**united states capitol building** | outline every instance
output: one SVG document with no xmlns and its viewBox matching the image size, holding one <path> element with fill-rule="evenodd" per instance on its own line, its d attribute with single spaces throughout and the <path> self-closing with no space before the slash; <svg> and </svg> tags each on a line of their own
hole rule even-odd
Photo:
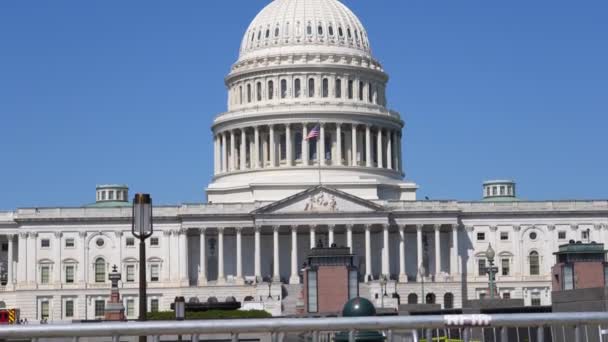
<svg viewBox="0 0 608 342">
<path fill-rule="evenodd" d="M 300 299 L 302 266 L 310 249 L 316 245 L 349 247 L 357 257 L 360 273 L 359 294 L 378 302 L 384 290 L 381 280 L 386 279 L 386 291 L 404 303 L 436 303 L 445 308 L 460 307 L 464 299 L 477 299 L 488 295 L 485 252 L 490 244 L 496 250 L 497 290 L 502 298 L 521 298 L 528 305 L 551 305 L 551 269 L 558 246 L 571 240 L 608 243 L 608 201 L 526 201 L 518 198 L 515 181 L 503 180 L 480 183 L 480 201 L 417 200 L 417 183 L 405 179 L 401 133 L 406 123 L 398 112 L 389 109 L 386 91 L 389 76 L 372 53 L 366 30 L 356 16 L 338 0 L 273 0 L 256 16 L 242 38 L 239 57 L 224 81 L 228 90 L 227 110 L 213 119 L 214 178 L 207 188 L 205 203 L 154 207 L 154 234 L 147 242 L 148 310 L 167 310 L 177 295 L 193 300 L 235 300 L 282 315 L 293 314 Z M 129 188 L 123 185 L 98 185 L 93 204 L 69 208 L 23 208 L 0 213 L 1 300 L 6 307 L 21 309 L 21 318 L 55 321 L 99 318 L 111 291 L 108 276 L 115 264 L 122 275 L 121 292 L 129 318 L 136 318 L 138 310 L 138 244 L 131 233 L 131 211 Z M 313 131 L 318 137 L 307 139 Z"/>
</svg>

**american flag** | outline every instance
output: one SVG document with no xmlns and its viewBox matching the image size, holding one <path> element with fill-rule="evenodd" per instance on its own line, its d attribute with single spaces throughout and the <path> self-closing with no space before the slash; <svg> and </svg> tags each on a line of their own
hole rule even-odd
<svg viewBox="0 0 608 342">
<path fill-rule="evenodd" d="M 309 133 L 306 138 L 306 140 L 315 139 L 319 137 L 320 133 L 320 126 L 318 123 Z"/>
</svg>

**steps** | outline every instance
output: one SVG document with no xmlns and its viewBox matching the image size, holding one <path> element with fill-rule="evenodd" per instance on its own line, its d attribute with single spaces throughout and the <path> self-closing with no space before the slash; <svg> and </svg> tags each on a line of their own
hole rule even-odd
<svg viewBox="0 0 608 342">
<path fill-rule="evenodd" d="M 300 296 L 302 289 L 303 284 L 288 284 L 282 285 L 283 297 L 282 303 L 283 309 L 283 315 L 286 316 L 295 315 L 297 312 L 297 307 L 300 300 Z"/>
</svg>

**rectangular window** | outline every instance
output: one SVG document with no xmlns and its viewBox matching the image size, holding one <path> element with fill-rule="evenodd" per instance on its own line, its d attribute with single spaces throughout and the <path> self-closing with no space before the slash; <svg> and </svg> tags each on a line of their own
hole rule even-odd
<svg viewBox="0 0 608 342">
<path fill-rule="evenodd" d="M 511 297 L 509 292 L 504 292 L 503 295 L 503 299 L 510 299 Z"/>
<path fill-rule="evenodd" d="M 98 283 L 103 283 L 106 281 L 105 274 L 105 269 L 106 265 L 103 261 L 99 261 L 95 263 L 95 282 Z"/>
<path fill-rule="evenodd" d="M 533 293 L 531 299 L 531 306 L 541 306 L 541 301 L 540 294 L 538 293 Z"/>
<path fill-rule="evenodd" d="M 481 232 L 477 233 L 477 241 L 485 241 L 485 233 Z"/>
<path fill-rule="evenodd" d="M 573 270 L 573 266 L 571 265 L 564 265 L 563 270 L 563 289 L 566 290 L 573 290 L 574 288 Z"/>
<path fill-rule="evenodd" d="M 505 241 L 509 240 L 509 232 L 500 232 L 500 239 L 501 241 Z"/>
<path fill-rule="evenodd" d="M 501 259 L 502 273 L 503 276 L 508 276 L 510 271 L 510 260 L 506 258 L 505 259 Z"/>
<path fill-rule="evenodd" d="M 127 265 L 126 268 L 126 273 L 127 273 L 126 277 L 126 281 L 129 282 L 134 282 L 135 280 L 135 266 L 133 265 Z"/>
<path fill-rule="evenodd" d="M 130 237 L 126 238 L 126 245 L 127 247 L 131 247 L 135 245 L 135 241 L 133 237 Z"/>
<path fill-rule="evenodd" d="M 114 191 L 109 191 L 109 195 L 108 199 L 111 200 L 115 199 L 114 198 Z"/>
<path fill-rule="evenodd" d="M 70 318 L 74 316 L 74 304 L 73 300 L 68 300 L 66 301 L 65 302 L 65 308 L 64 315 L 66 318 Z"/>
<path fill-rule="evenodd" d="M 317 271 L 307 271 L 308 279 L 307 283 L 308 287 L 307 291 L 308 297 L 308 311 L 315 314 L 318 310 L 317 285 Z"/>
<path fill-rule="evenodd" d="M 133 317 L 135 313 L 134 303 L 135 303 L 134 299 L 127 299 L 126 302 L 126 316 L 129 317 Z"/>
<path fill-rule="evenodd" d="M 7 252 L 8 250 L 8 245 L 7 243 L 3 243 L 2 246 L 2 250 L 3 252 Z"/>
<path fill-rule="evenodd" d="M 479 295 L 479 299 L 483 300 L 484 299 L 486 298 L 486 293 L 480 293 Z"/>
<path fill-rule="evenodd" d="M 41 248 L 49 248 L 50 246 L 50 240 L 48 239 L 41 239 Z"/>
<path fill-rule="evenodd" d="M 349 299 L 351 299 L 355 298 L 359 296 L 358 285 L 359 284 L 358 279 L 358 275 L 359 275 L 357 270 L 350 270 L 349 273 Z"/>
<path fill-rule="evenodd" d="M 589 240 L 589 231 L 585 230 L 581 232 L 582 240 Z"/>
<path fill-rule="evenodd" d="M 152 237 L 150 240 L 150 245 L 153 246 L 159 246 L 159 238 L 157 237 Z"/>
<path fill-rule="evenodd" d="M 337 98 L 341 98 L 342 96 L 342 86 L 341 79 L 336 79 L 335 88 L 335 97 Z"/>
<path fill-rule="evenodd" d="M 348 83 L 348 88 L 347 90 L 348 94 L 348 99 L 353 99 L 353 84 L 354 86 L 353 80 L 349 80 Z"/>
<path fill-rule="evenodd" d="M 67 265 L 65 269 L 65 280 L 66 284 L 70 284 L 74 283 L 75 266 L 71 265 Z"/>
<path fill-rule="evenodd" d="M 159 265 L 151 265 L 150 268 L 150 280 L 153 282 L 158 282 L 159 280 Z"/>
<path fill-rule="evenodd" d="M 565 240 L 566 238 L 566 232 L 564 231 L 559 231 L 558 234 L 558 239 L 561 240 Z"/>
<path fill-rule="evenodd" d="M 487 274 L 486 269 L 486 260 L 484 259 L 478 259 L 478 272 L 479 276 L 484 276 Z"/>
<path fill-rule="evenodd" d="M 157 299 L 151 299 L 150 304 L 150 311 L 153 312 L 158 312 L 159 310 L 159 300 Z"/>
<path fill-rule="evenodd" d="M 72 238 L 66 238 L 65 243 L 65 247 L 68 248 L 74 248 L 75 246 L 75 240 Z"/>
<path fill-rule="evenodd" d="M 49 318 L 49 314 L 50 310 L 49 311 L 50 305 L 48 301 L 43 301 L 39 304 L 41 304 L 40 309 L 40 318 L 44 320 Z"/>
<path fill-rule="evenodd" d="M 96 318 L 103 318 L 103 317 L 105 314 L 105 300 L 95 300 L 94 307 L 94 314 Z"/>
<path fill-rule="evenodd" d="M 40 283 L 43 284 L 49 284 L 50 270 L 50 266 L 42 266 L 41 268 Z"/>
</svg>

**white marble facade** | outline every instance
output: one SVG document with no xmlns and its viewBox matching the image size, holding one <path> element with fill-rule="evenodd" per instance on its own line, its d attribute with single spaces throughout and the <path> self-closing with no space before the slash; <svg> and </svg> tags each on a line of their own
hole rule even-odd
<svg viewBox="0 0 608 342">
<path fill-rule="evenodd" d="M 398 113 L 387 108 L 386 88 L 388 76 L 372 55 L 367 34 L 357 17 L 338 0 L 274 0 L 258 14 L 244 35 L 239 57 L 225 81 L 228 89 L 228 111 L 216 116 L 212 125 L 214 150 L 214 178 L 207 190 L 207 201 L 201 204 L 154 207 L 154 235 L 147 242 L 148 309 L 167 310 L 176 295 L 205 301 L 214 296 L 221 301 L 230 297 L 269 309 L 275 314 L 294 312 L 301 280 L 299 271 L 311 246 L 317 244 L 347 246 L 358 256 L 360 272 L 360 295 L 374 299 L 381 290 L 379 278 L 388 277 L 387 292 L 399 294 L 401 303 L 421 299 L 423 285 L 426 298 L 448 307 L 460 307 L 463 298 L 479 298 L 487 293 L 487 277 L 478 271 L 485 265 L 485 251 L 490 243 L 496 251 L 497 284 L 501 297 L 524 298 L 526 305 L 550 305 L 551 268 L 558 245 L 574 240 L 608 243 L 608 201 L 553 201 L 533 202 L 517 200 L 514 183 L 507 181 L 485 182 L 482 200 L 473 202 L 416 200 L 416 183 L 404 180 L 402 128 L 406 125 Z M 21 309 L 21 317 L 33 321 L 46 317 L 53 321 L 96 318 L 110 293 L 107 275 L 115 264 L 122 275 L 121 290 L 129 318 L 137 317 L 138 246 L 131 234 L 131 211 L 127 186 L 98 186 L 94 205 L 71 208 L 26 208 L 0 213 L 0 304 Z M 307 135 L 318 126 L 319 139 L 306 140 Z"/>
</svg>

